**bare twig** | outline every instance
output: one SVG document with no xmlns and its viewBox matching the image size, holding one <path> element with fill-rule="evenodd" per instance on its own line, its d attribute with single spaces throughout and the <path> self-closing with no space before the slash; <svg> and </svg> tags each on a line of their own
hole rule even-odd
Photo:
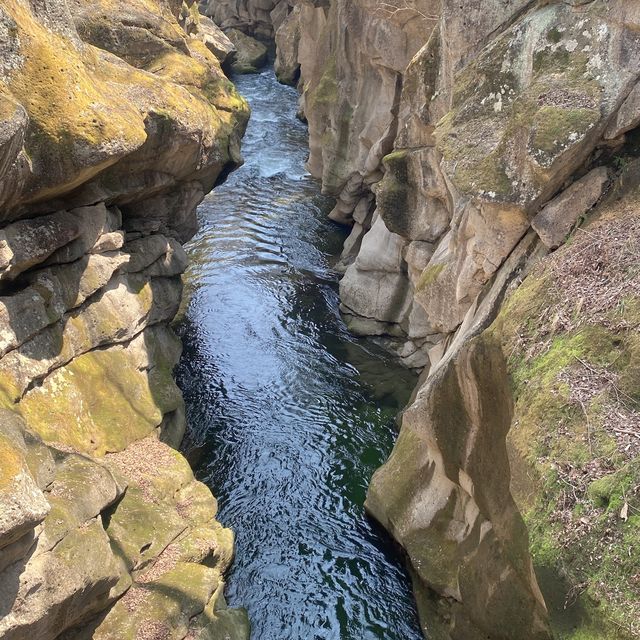
<svg viewBox="0 0 640 640">
<path fill-rule="evenodd" d="M 376 9 L 388 17 L 396 16 L 403 13 L 410 13 L 417 17 L 421 18 L 422 20 L 435 22 L 439 20 L 439 16 L 436 14 L 427 14 L 414 7 L 409 5 L 408 0 L 402 0 L 402 2 L 398 5 L 381 1 Z"/>
</svg>

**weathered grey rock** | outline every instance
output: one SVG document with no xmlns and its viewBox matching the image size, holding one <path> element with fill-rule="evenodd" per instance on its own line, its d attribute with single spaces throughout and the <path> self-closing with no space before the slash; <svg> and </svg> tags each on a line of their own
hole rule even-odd
<svg viewBox="0 0 640 640">
<path fill-rule="evenodd" d="M 210 19 L 201 15 L 195 36 L 200 39 L 205 45 L 216 57 L 222 66 L 229 63 L 237 53 L 236 47 L 226 34 Z"/>
<path fill-rule="evenodd" d="M 257 40 L 236 29 L 227 29 L 226 34 L 236 49 L 236 54 L 231 63 L 231 68 L 233 72 L 242 74 L 245 73 L 255 73 L 268 62 L 268 51 L 266 46 Z"/>
<path fill-rule="evenodd" d="M 231 2 L 220 2 L 216 0 L 203 0 L 202 9 L 205 14 L 212 17 L 216 24 L 224 30 L 232 28 L 240 30 L 248 34 L 267 39 L 273 38 L 276 30 L 288 10 L 289 0 L 235 0 Z"/>
<path fill-rule="evenodd" d="M 378 211 L 390 230 L 410 240 L 436 243 L 448 229 L 452 218 L 450 193 L 445 178 L 439 168 L 439 156 L 432 147 L 418 150 L 398 150 L 382 159 L 385 170 L 384 178 L 375 188 Z"/>
<path fill-rule="evenodd" d="M 535 217 L 532 222 L 532 226 L 548 249 L 554 249 L 562 244 L 577 221 L 595 205 L 601 197 L 609 178 L 606 167 L 598 167 L 574 183 L 546 205 Z"/>
<path fill-rule="evenodd" d="M 501 349 L 487 337 L 477 338 L 497 314 L 504 291 L 524 266 L 538 259 L 535 233 L 528 233 L 498 272 L 488 295 L 468 313 L 455 340 L 436 348 L 442 352 L 411 406 L 405 411 L 400 436 L 388 462 L 374 475 L 365 506 L 408 551 L 416 579 L 419 610 L 429 633 L 456 640 L 486 637 L 511 638 L 550 638 L 546 610 L 536 583 L 528 553 L 526 531 L 509 492 L 509 470 L 505 439 L 510 424 L 512 401 Z"/>
<path fill-rule="evenodd" d="M 607 129 L 604 136 L 607 139 L 615 139 L 640 125 L 640 84 L 636 84 L 620 108 Z"/>
<path fill-rule="evenodd" d="M 71 242 L 79 236 L 81 232 L 78 221 L 74 215 L 65 211 L 31 220 L 20 221 L 6 227 L 0 231 L 0 280 L 12 279 L 33 266 L 43 262 L 57 250 Z"/>
<path fill-rule="evenodd" d="M 414 287 L 417 287 L 420 278 L 422 274 L 427 267 L 435 251 L 435 247 L 432 243 L 419 241 L 413 241 L 407 245 L 403 253 L 403 257 L 408 267 L 410 279 Z"/>
<path fill-rule="evenodd" d="M 387 273 L 380 271 L 359 271 L 356 266 L 352 264 L 347 270 L 340 284 L 340 295 L 344 305 L 354 314 L 382 322 L 399 324 L 405 317 L 411 305 L 411 299 L 408 280 L 404 274 L 396 273 Z"/>
<path fill-rule="evenodd" d="M 509 492 L 509 473 L 505 437 L 510 425 L 511 404 L 508 380 L 501 352 L 481 343 L 474 343 L 464 348 L 434 375 L 420 391 L 416 404 L 405 413 L 402 432 L 391 460 L 375 477 L 367 501 L 367 508 L 400 539 L 412 558 L 413 569 L 433 593 L 431 613 L 425 599 L 423 614 L 435 630 L 442 624 L 441 636 L 459 640 L 487 636 L 529 640 L 550 638 L 545 606 L 538 591 L 528 552 L 526 531 Z M 415 482 L 417 475 L 423 475 L 423 482 Z M 440 622 L 448 617 L 448 624 Z"/>
<path fill-rule="evenodd" d="M 371 229 L 364 237 L 355 263 L 358 270 L 365 271 L 380 271 L 388 273 L 401 273 L 403 261 L 402 255 L 406 242 L 401 236 L 389 232 L 382 218 L 378 216 Z"/>
<path fill-rule="evenodd" d="M 19 640 L 25 637 L 36 637 L 45 640 L 53 640 L 67 627 L 104 608 L 109 602 L 109 592 L 121 578 L 122 566 L 113 553 L 99 519 L 91 520 L 85 527 L 76 529 L 62 540 L 54 549 L 32 558 L 27 564 L 17 563 L 5 570 L 0 580 L 0 599 L 2 610 L 0 617 L 0 635 L 8 640 Z"/>
<path fill-rule="evenodd" d="M 0 126 L 0 206 L 12 199 L 13 195 L 23 189 L 28 171 L 28 160 L 23 149 L 25 135 L 28 123 L 28 114 L 22 105 L 8 95 L 0 92 L 0 112 L 3 116 Z M 18 46 L 16 35 L 10 36 L 15 24 L 8 15 L 1 15 L 0 19 L 3 31 L 3 45 L 2 54 L 8 65 L 19 64 Z"/>
<path fill-rule="evenodd" d="M 84 207 L 70 211 L 66 215 L 74 217 L 78 231 L 77 236 L 74 240 L 63 246 L 49 257 L 46 264 L 58 264 L 72 262 L 91 252 L 102 235 L 114 232 L 121 226 L 120 212 L 117 210 L 113 213 L 108 210 L 104 203 L 92 206 Z"/>
<path fill-rule="evenodd" d="M 125 233 L 121 230 L 114 231 L 101 234 L 89 251 L 91 254 L 96 254 L 119 250 L 123 247 L 125 240 Z"/>
<path fill-rule="evenodd" d="M 291 13 L 285 15 L 275 33 L 275 40 L 277 51 L 277 57 L 275 63 L 275 68 L 276 74 L 280 82 L 291 85 L 295 84 L 299 78 L 300 74 L 300 70 L 299 53 L 298 49 L 301 37 L 300 12 L 300 5 L 295 5 Z M 284 2 L 277 6 L 284 6 Z"/>
</svg>

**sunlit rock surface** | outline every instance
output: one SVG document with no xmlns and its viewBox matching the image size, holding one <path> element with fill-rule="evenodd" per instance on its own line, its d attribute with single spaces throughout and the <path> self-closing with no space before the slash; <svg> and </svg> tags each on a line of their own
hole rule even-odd
<svg viewBox="0 0 640 640">
<path fill-rule="evenodd" d="M 344 318 L 354 333 L 374 336 L 396 351 L 408 366 L 423 370 L 423 384 L 405 415 L 398 445 L 387 465 L 374 477 L 368 503 L 371 511 L 407 550 L 415 575 L 416 595 L 423 611 L 427 638 L 532 638 L 550 635 L 546 613 L 527 555 L 526 533 L 509 492 L 510 475 L 504 441 L 510 422 L 508 373 L 497 352 L 478 338 L 500 311 L 502 300 L 550 250 L 555 250 L 586 220 L 637 153 L 640 12 L 634 3 L 613 0 L 546 2 L 524 0 L 455 2 L 448 0 L 334 1 L 216 2 L 216 19 L 245 31 L 274 37 L 278 49 L 276 67 L 280 80 L 299 86 L 301 112 L 310 125 L 310 172 L 322 179 L 324 190 L 338 199 L 331 218 L 353 227 L 340 263 L 345 273 L 340 289 Z M 592 562 L 584 548 L 571 566 L 566 549 L 552 556 L 561 568 Z M 609 594 L 597 589 L 597 600 L 623 608 L 614 587 Z M 544 535 L 533 531 L 534 560 L 544 559 L 539 544 Z M 627 567 L 614 543 L 609 561 Z M 591 581 L 571 574 L 576 590 Z M 576 457 L 565 462 L 578 468 L 591 464 Z M 584 622 L 577 621 L 575 634 L 583 633 Z M 474 464 L 477 459 L 490 460 L 487 467 Z"/>
<path fill-rule="evenodd" d="M 0 7 L 0 325 L 0 631 L 2 639 L 249 637 L 245 613 L 225 608 L 223 573 L 233 557 L 233 535 L 215 522 L 216 502 L 207 488 L 195 480 L 187 462 L 169 445 L 178 446 L 185 428 L 183 400 L 171 374 L 182 347 L 169 327 L 180 303 L 186 256 L 181 245 L 196 229 L 195 208 L 221 174 L 240 162 L 239 145 L 249 111 L 219 67 L 233 48 L 213 23 L 201 22 L 194 4 L 178 2 L 57 0 L 45 4 L 10 0 Z"/>
</svg>

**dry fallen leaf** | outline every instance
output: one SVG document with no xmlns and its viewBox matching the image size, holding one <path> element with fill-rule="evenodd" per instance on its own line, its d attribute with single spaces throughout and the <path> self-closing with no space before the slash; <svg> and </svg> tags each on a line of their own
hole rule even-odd
<svg viewBox="0 0 640 640">
<path fill-rule="evenodd" d="M 620 513 L 620 517 L 625 523 L 628 519 L 628 514 L 629 506 L 627 502 L 625 501 Z"/>
</svg>

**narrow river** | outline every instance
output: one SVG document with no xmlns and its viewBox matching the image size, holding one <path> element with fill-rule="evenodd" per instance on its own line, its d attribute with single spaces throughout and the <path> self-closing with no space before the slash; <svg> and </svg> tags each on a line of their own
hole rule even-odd
<svg viewBox="0 0 640 640">
<path fill-rule="evenodd" d="M 248 606 L 254 640 L 352 639 L 418 640 L 421 636 L 407 576 L 401 559 L 384 534 L 365 517 L 363 506 L 368 480 L 390 452 L 396 434 L 395 416 L 407 400 L 416 379 L 369 342 L 349 336 L 338 315 L 337 276 L 331 267 L 344 239 L 344 232 L 325 219 L 330 203 L 320 195 L 319 185 L 305 173 L 306 127 L 296 119 L 297 93 L 278 84 L 272 70 L 238 78 L 239 91 L 251 102 L 253 115 L 242 149 L 247 163 L 209 196 L 200 209 L 201 230 L 188 248 L 192 262 L 187 277 L 189 305 L 178 329 L 185 346 L 177 377 L 185 394 L 190 428 L 184 447 L 200 479 L 208 483 L 220 501 L 219 520 L 237 532 L 237 557 L 227 583 L 229 604 Z"/>
</svg>

